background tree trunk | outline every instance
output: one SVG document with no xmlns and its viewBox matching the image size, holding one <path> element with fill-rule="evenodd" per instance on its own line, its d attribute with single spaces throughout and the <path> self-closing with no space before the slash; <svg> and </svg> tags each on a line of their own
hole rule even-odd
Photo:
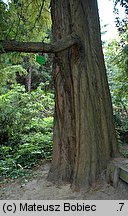
<svg viewBox="0 0 128 216">
<path fill-rule="evenodd" d="M 28 74 L 26 78 L 26 90 L 29 94 L 31 91 L 31 87 L 32 73 L 32 67 L 30 66 L 27 70 Z"/>
<path fill-rule="evenodd" d="M 70 182 L 77 188 L 82 188 L 90 185 L 94 183 L 99 175 L 105 168 L 109 159 L 117 153 L 117 146 L 114 126 L 112 116 L 112 108 L 110 95 L 107 80 L 102 49 L 100 34 L 100 29 L 97 2 L 96 0 L 52 0 L 52 6 L 53 38 L 55 42 L 69 34 L 76 32 L 80 39 L 80 45 L 75 45 L 62 52 L 55 54 L 54 65 L 54 76 L 55 92 L 56 96 L 55 101 L 55 111 L 54 134 L 53 140 L 54 144 L 53 159 L 51 168 L 48 177 L 48 179 L 55 181 L 65 181 Z"/>
</svg>

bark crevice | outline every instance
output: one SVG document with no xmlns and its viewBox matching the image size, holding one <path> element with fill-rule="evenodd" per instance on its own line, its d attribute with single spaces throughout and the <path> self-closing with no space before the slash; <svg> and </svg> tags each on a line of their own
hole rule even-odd
<svg viewBox="0 0 128 216">
<path fill-rule="evenodd" d="M 56 41 L 74 30 L 77 34 L 80 42 L 79 46 L 75 44 L 62 52 L 57 54 L 58 61 L 53 71 L 56 75 L 58 65 L 59 69 L 58 78 L 55 82 L 55 90 L 56 96 L 54 135 L 53 144 L 54 142 L 53 159 L 50 171 L 48 177 L 48 179 L 57 181 L 62 180 L 71 182 L 73 188 L 80 188 L 87 187 L 95 183 L 100 173 L 107 167 L 107 163 L 111 157 L 111 151 L 116 156 L 117 149 L 117 145 L 113 120 L 112 115 L 112 105 L 107 81 L 100 34 L 98 11 L 96 0 L 69 0 L 51 0 L 54 7 L 52 11 L 53 29 L 54 41 Z M 65 151 L 59 151 L 60 147 L 60 141 L 61 143 L 61 148 Z M 68 12 L 70 9 L 70 15 Z"/>
</svg>

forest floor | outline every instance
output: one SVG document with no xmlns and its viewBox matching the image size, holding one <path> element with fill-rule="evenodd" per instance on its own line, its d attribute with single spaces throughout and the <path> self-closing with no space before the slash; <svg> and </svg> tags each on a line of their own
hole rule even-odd
<svg viewBox="0 0 128 216">
<path fill-rule="evenodd" d="M 46 162 L 42 161 L 42 163 L 34 168 L 33 168 L 32 172 L 33 174 L 30 179 L 26 178 L 21 178 L 9 181 L 0 185 L 0 199 L 3 200 L 128 200 L 128 185 L 122 182 L 119 182 L 119 184 L 117 188 L 115 188 L 105 182 L 104 178 L 101 180 L 94 186 L 89 190 L 87 191 L 77 192 L 73 192 L 71 189 L 69 184 L 61 185 L 56 185 L 48 181 L 47 180 L 47 176 L 50 166 L 50 162 Z"/>
</svg>

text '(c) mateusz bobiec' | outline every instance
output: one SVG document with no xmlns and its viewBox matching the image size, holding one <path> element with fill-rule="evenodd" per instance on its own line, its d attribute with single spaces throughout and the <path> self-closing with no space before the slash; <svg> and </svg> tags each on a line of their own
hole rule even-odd
<svg viewBox="0 0 128 216">
<path fill-rule="evenodd" d="M 74 204 L 72 204 L 69 202 L 65 202 L 62 204 L 39 204 L 37 205 L 36 203 L 30 204 L 29 205 L 26 201 L 26 203 L 20 203 L 19 210 L 20 208 L 20 212 L 41 212 L 39 211 L 48 212 L 52 212 L 56 211 L 55 212 L 59 211 L 59 212 L 63 211 L 68 212 L 70 211 L 75 212 L 86 212 L 84 211 L 90 212 L 88 211 L 92 212 L 96 211 L 96 206 L 95 204 L 91 205 L 83 203 L 81 203 L 79 204 L 78 202 Z"/>
</svg>

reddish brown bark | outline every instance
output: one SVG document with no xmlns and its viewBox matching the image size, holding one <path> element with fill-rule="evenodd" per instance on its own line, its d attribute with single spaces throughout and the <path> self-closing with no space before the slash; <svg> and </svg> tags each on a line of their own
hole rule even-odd
<svg viewBox="0 0 128 216">
<path fill-rule="evenodd" d="M 107 80 L 101 43 L 98 10 L 96 0 L 52 0 L 52 11 L 53 31 L 54 41 L 56 42 L 67 35 L 75 32 L 80 39 L 80 43 L 63 51 L 58 53 L 55 56 L 54 71 L 54 77 L 56 98 L 55 113 L 54 136 L 53 140 L 54 144 L 53 159 L 51 168 L 49 174 L 48 179 L 56 181 L 67 181 L 77 188 L 82 188 L 90 185 L 94 183 L 101 172 L 105 169 L 110 158 L 117 154 L 117 146 L 114 126 L 112 116 L 112 108 L 110 95 Z"/>
</svg>

